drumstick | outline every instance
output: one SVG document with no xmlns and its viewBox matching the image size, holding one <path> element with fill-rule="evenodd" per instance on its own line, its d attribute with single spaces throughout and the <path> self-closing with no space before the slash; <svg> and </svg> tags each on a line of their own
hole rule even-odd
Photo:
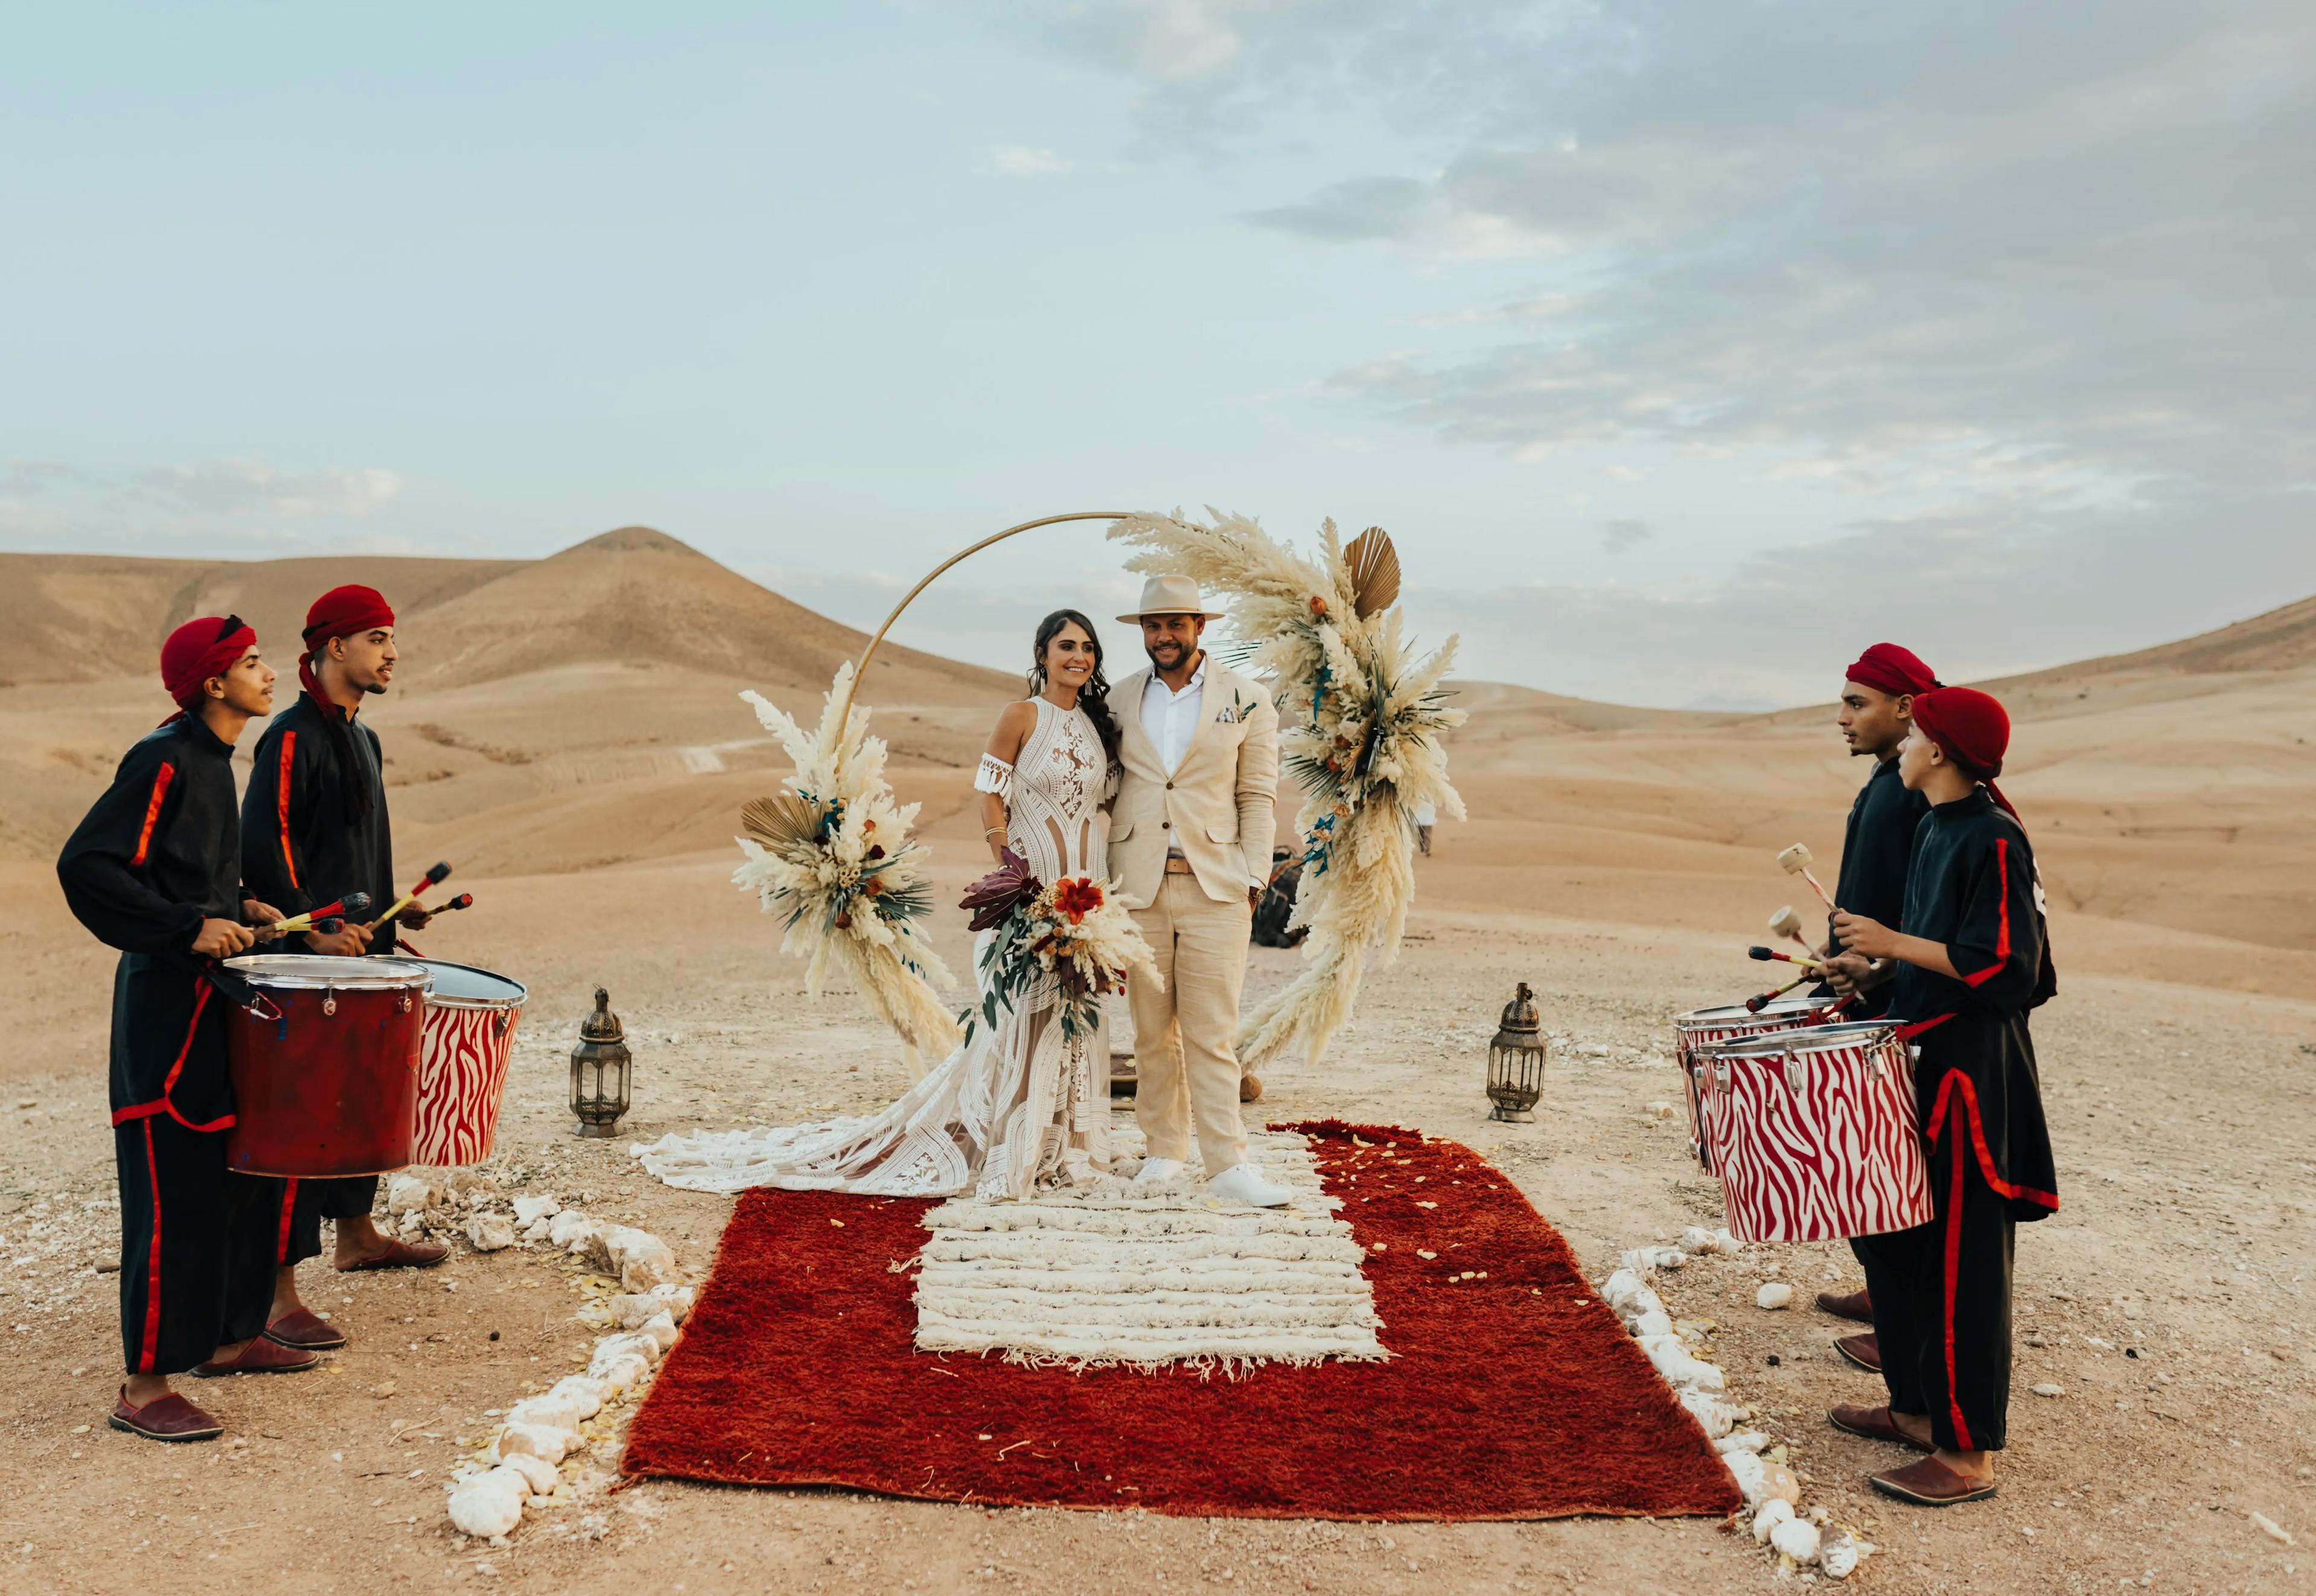
<svg viewBox="0 0 2316 1596">
<path fill-rule="evenodd" d="M 269 939 L 300 932 L 314 932 L 330 935 L 342 927 L 345 915 L 360 913 L 369 905 L 368 895 L 355 893 L 331 903 L 254 930 L 260 939 Z"/>
<path fill-rule="evenodd" d="M 1805 844 L 1797 843 L 1782 851 L 1777 856 L 1778 864 L 1789 873 L 1800 874 L 1807 881 L 1830 912 L 1837 909 L 1835 904 L 1808 869 L 1813 856 Z"/>
<path fill-rule="evenodd" d="M 441 905 L 434 913 L 438 914 L 465 909 L 472 906 L 474 900 L 471 893 L 462 893 Z"/>
<path fill-rule="evenodd" d="M 393 920 L 404 910 L 414 905 L 421 894 L 432 885 L 438 884 L 450 873 L 451 868 L 447 861 L 442 861 L 431 868 L 422 878 L 384 913 L 370 923 L 369 930 Z"/>
<path fill-rule="evenodd" d="M 1800 917 L 1789 905 L 1781 908 L 1768 920 L 1768 926 L 1774 936 L 1791 939 L 1807 954 L 1813 958 L 1823 958 L 1822 952 L 1802 934 Z"/>
<path fill-rule="evenodd" d="M 1810 968 L 1822 970 L 1827 967 L 1822 961 L 1812 958 L 1786 953 L 1765 946 L 1757 945 L 1748 948 L 1749 958 L 1760 961 L 1775 960 L 1792 963 Z"/>
<path fill-rule="evenodd" d="M 1781 987 L 1747 999 L 1744 1005 L 1749 1012 L 1759 1013 L 1769 1002 L 1782 996 L 1813 978 L 1812 974 L 1806 972 Z"/>
</svg>

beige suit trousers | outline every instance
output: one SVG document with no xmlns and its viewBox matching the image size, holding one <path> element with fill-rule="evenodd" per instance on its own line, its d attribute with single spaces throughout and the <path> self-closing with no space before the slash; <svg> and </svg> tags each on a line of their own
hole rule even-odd
<svg viewBox="0 0 2316 1596">
<path fill-rule="evenodd" d="M 1129 978 L 1128 1000 L 1136 1028 L 1136 1114 L 1148 1156 L 1188 1160 L 1194 1116 L 1199 1153 L 1209 1178 L 1246 1159 L 1239 1097 L 1241 1073 L 1234 1048 L 1251 935 L 1251 918 L 1245 898 L 1219 902 L 1207 896 L 1194 875 L 1168 873 L 1151 907 L 1132 912 L 1134 921 L 1154 951 L 1165 990 L 1136 974 Z"/>
</svg>

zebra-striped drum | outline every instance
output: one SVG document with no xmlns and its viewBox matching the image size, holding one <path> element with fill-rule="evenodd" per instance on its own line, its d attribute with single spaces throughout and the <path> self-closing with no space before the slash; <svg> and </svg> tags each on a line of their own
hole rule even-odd
<svg viewBox="0 0 2316 1596">
<path fill-rule="evenodd" d="M 528 990 L 518 982 L 476 967 L 429 959 L 414 959 L 433 976 L 424 1014 L 414 1163 L 426 1166 L 476 1164 L 490 1155 L 506 1085 L 515 1028 Z"/>
<path fill-rule="evenodd" d="M 1756 1013 L 1741 1003 L 1710 1007 L 1682 1013 L 1674 1020 L 1677 1040 L 1677 1061 L 1682 1072 L 1689 1123 L 1689 1148 L 1702 1168 L 1711 1172 L 1710 1139 L 1705 1127 L 1705 1102 L 1698 1072 L 1702 1063 L 1698 1051 L 1705 1047 L 1745 1037 L 1813 1024 L 1820 1015 L 1817 999 L 1785 998 L 1772 1001 Z"/>
<path fill-rule="evenodd" d="M 1789 1242 L 1840 1239 L 1900 1230 L 1928 1223 L 1934 1214 L 1915 1094 L 1911 1057 L 1897 1026 L 1888 1021 L 1854 1021 L 1770 1033 L 1706 1047 L 1701 1058 L 1711 1157 L 1724 1189 L 1728 1228 L 1739 1240 Z"/>
</svg>

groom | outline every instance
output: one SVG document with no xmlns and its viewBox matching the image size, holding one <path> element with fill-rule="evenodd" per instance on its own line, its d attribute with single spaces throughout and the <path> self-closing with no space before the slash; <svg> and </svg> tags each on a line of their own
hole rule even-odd
<svg viewBox="0 0 2316 1596">
<path fill-rule="evenodd" d="M 1260 1207 L 1284 1206 L 1292 1192 L 1264 1179 L 1246 1158 L 1234 1040 L 1253 910 L 1265 887 L 1271 850 L 1278 761 L 1277 713 L 1260 684 L 1213 661 L 1199 645 L 1206 622 L 1220 615 L 1203 609 L 1197 582 L 1187 575 L 1150 576 L 1138 611 L 1118 619 L 1139 624 L 1151 667 L 1119 682 L 1107 701 L 1121 730 L 1122 784 L 1114 806 L 1108 856 L 1165 985 L 1130 976 L 1129 1000 L 1136 1031 L 1136 1112 L 1148 1153 L 1136 1183 L 1155 1184 L 1178 1177 L 1186 1167 L 1193 1118 L 1210 1191 L 1228 1201 Z"/>
</svg>

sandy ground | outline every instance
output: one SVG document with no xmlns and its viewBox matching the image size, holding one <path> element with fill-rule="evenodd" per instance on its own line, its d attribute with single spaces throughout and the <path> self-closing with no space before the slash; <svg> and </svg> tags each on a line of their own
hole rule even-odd
<svg viewBox="0 0 2316 1596">
<path fill-rule="evenodd" d="M 64 913 L 49 862 L 127 745 L 162 713 L 142 660 L 171 620 L 236 607 L 281 639 L 312 590 L 350 577 L 387 585 L 405 614 L 406 676 L 366 711 L 385 738 L 401 870 L 450 857 L 477 908 L 419 939 L 430 953 L 506 971 L 533 989 L 494 1165 L 503 1179 L 659 1232 L 703 1275 L 730 1205 L 643 1178 L 624 1148 L 667 1130 L 868 1110 L 901 1085 L 890 1043 L 849 995 L 807 1005 L 773 926 L 728 885 L 735 808 L 777 780 L 778 751 L 733 696 L 744 684 L 802 708 L 861 639 L 655 534 L 629 528 L 541 562 L 185 563 L 0 556 L 0 979 L 13 1044 L 0 1059 L 0 1325 L 14 1352 L 0 1379 L 0 1585 L 10 1591 L 719 1591 L 1232 1588 L 1332 1591 L 1688 1592 L 1768 1588 L 1778 1576 L 1750 1542 L 1698 1521 L 1376 1527 L 982 1511 L 857 1497 L 647 1484 L 527 1522 L 503 1550 L 467 1543 L 447 1526 L 440 1482 L 510 1402 L 564 1372 L 592 1342 L 577 1270 L 539 1252 L 461 1253 L 435 1272 L 347 1277 L 308 1263 L 304 1289 L 356 1338 L 322 1373 L 198 1387 L 231 1426 L 227 1445 L 164 1449 L 104 1429 L 118 1368 L 116 1232 L 102 1063 L 111 960 Z M 1836 1321 L 1751 1306 L 1772 1272 L 1805 1288 L 1857 1278 L 1843 1247 L 1766 1248 L 1690 1266 L 1659 1287 L 1676 1315 L 1712 1318 L 1735 1397 L 1761 1410 L 1820 1502 L 1884 1547 L 1859 1580 L 1886 1591 L 2294 1590 L 2316 1551 L 2316 1406 L 2311 1400 L 2316 1038 L 2316 751 L 2304 708 L 2316 679 L 2316 600 L 2199 638 L 2000 684 L 2020 721 L 2005 785 L 2027 813 L 2051 897 L 2062 995 L 2035 1019 L 2064 1209 L 2021 1233 L 2013 1440 L 1997 1501 L 1942 1514 L 1884 1506 L 1862 1478 L 1897 1459 L 1823 1426 L 1825 1406 L 1879 1391 L 1830 1352 Z M 1860 765 L 1844 757 L 1823 710 L 1735 718 L 1635 710 L 1474 683 L 1451 757 L 1474 817 L 1442 828 L 1402 960 L 1370 982 L 1358 1024 L 1321 1063 L 1269 1071 L 1269 1114 L 1394 1121 L 1473 1144 L 1507 1170 L 1599 1276 L 1624 1249 L 1719 1218 L 1719 1192 L 1645 1104 L 1679 1099 L 1668 1020 L 1756 988 L 1742 954 L 1771 908 L 1808 896 L 1768 861 L 1788 842 L 1808 842 L 1830 882 Z M 1006 686 L 995 674 L 904 654 L 872 671 L 868 697 L 950 890 L 978 859 L 966 771 Z M 595 985 L 608 985 L 637 1053 L 637 1110 L 616 1144 L 572 1137 L 564 1058 Z M 1485 1120 L 1484 1044 L 1516 980 L 1537 986 L 1556 1042 L 1547 1101 L 1531 1127 Z M 1286 980 L 1294 955 L 1257 950 L 1252 991 Z M 963 969 L 960 917 L 945 909 L 942 935 Z"/>
<path fill-rule="evenodd" d="M 824 1493 L 752 1492 L 654 1482 L 527 1523 L 503 1551 L 468 1543 L 443 1519 L 440 1478 L 500 1408 L 585 1353 L 576 1271 L 539 1253 L 459 1254 L 437 1272 L 342 1277 L 308 1263 L 305 1285 L 357 1338 L 323 1373 L 201 1387 L 243 1446 L 162 1449 L 102 1428 L 118 1357 L 113 1277 L 93 1269 L 115 1245 L 98 1057 L 102 1018 L 81 1002 L 47 1048 L 13 1054 L 6 1086 L 16 1129 L 0 1216 L 13 1342 L 0 1530 L 11 1589 L 65 1591 L 432 1589 L 457 1583 L 542 1591 L 1228 1587 L 1311 1591 L 1694 1591 L 1764 1587 L 1777 1576 L 1750 1542 L 1700 1521 L 1373 1527 L 963 1509 Z M 1838 1324 L 1809 1311 L 1759 1312 L 1750 1299 L 1772 1271 L 1806 1288 L 1855 1275 L 1839 1247 L 1775 1247 L 1692 1265 L 1662 1286 L 1676 1313 L 1713 1317 L 1733 1389 L 1793 1448 L 1809 1493 L 1884 1547 L 1861 1578 L 1884 1590 L 2292 1589 L 2310 1553 L 2270 1541 L 2247 1515 L 2316 1531 L 2308 1289 L 2312 1004 L 2090 976 L 2076 980 L 2037 1023 L 2062 1172 L 2062 1214 L 2021 1233 L 2014 1439 L 1996 1502 L 1941 1515 L 1884 1505 L 1862 1483 L 1891 1457 L 1822 1426 L 1825 1406 L 1874 1389 L 1828 1350 Z M 1680 1129 L 1642 1110 L 1679 1094 L 1665 1023 L 1674 1010 L 1742 988 L 1724 938 L 1504 914 L 1429 911 L 1325 1066 L 1276 1070 L 1264 1107 L 1279 1119 L 1326 1114 L 1413 1125 L 1474 1145 L 1509 1171 L 1599 1275 L 1622 1249 L 1717 1216 L 1717 1192 L 1687 1161 Z M 498 1161 L 539 1189 L 653 1228 L 704 1272 L 729 1202 L 658 1187 L 614 1144 L 570 1137 L 563 1057 L 593 983 L 609 983 L 639 1058 L 631 1134 L 868 1108 L 896 1084 L 888 1047 L 850 998 L 807 1006 L 762 922 L 710 857 L 592 873 L 470 883 L 503 912 L 441 932 L 429 951 L 515 971 L 533 985 Z M 1496 1009 L 1519 978 L 1537 985 L 1556 1045 L 1546 1103 L 1532 1127 L 1490 1124 L 1479 1083 Z M 1255 985 L 1286 979 L 1293 954 L 1257 950 Z M 1451 870 L 1469 840 L 1448 831 L 1435 865 Z"/>
</svg>

